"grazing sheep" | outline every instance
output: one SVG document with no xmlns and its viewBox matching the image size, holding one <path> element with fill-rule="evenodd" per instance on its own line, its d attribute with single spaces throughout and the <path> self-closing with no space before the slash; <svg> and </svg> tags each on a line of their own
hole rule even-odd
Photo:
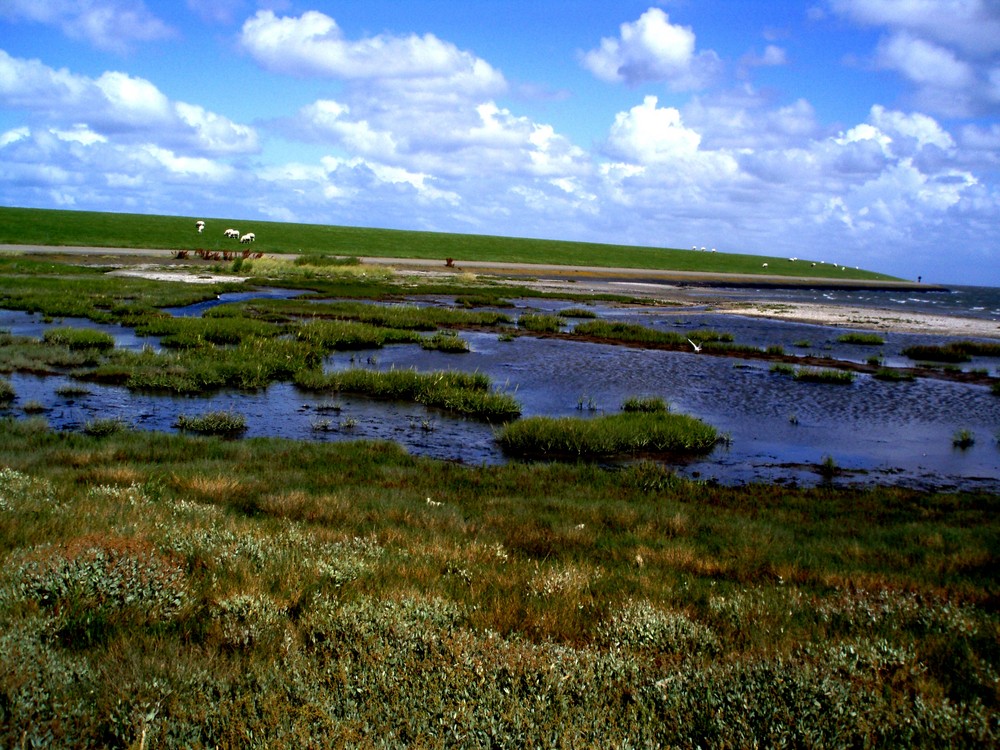
<svg viewBox="0 0 1000 750">
<path fill-rule="evenodd" d="M 767 264 L 766 262 L 762 264 L 762 268 L 768 268 L 768 262 Z"/>
<path fill-rule="evenodd" d="M 196 221 L 196 225 L 198 233 L 202 233 L 205 227 L 205 222 L 201 220 L 197 220 L 199 221 Z"/>
<path fill-rule="evenodd" d="M 255 233 L 248 233 L 240 236 L 240 243 L 247 244 L 253 242 L 255 239 Z"/>
<path fill-rule="evenodd" d="M 240 234 L 239 230 L 233 228 L 229 228 L 224 231 L 224 236 L 234 239 L 240 239 Z"/>
</svg>

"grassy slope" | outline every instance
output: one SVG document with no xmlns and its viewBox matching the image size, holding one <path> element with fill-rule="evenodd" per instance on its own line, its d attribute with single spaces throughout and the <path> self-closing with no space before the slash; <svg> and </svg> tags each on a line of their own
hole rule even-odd
<svg viewBox="0 0 1000 750">
<path fill-rule="evenodd" d="M 863 270 L 841 269 L 825 263 L 812 268 L 806 260 L 795 263 L 767 256 L 720 253 L 696 253 L 684 250 L 531 239 L 227 219 L 204 217 L 208 226 L 201 236 L 194 230 L 195 217 L 181 217 L 0 207 L 0 244 L 24 244 L 179 249 L 233 249 L 240 246 L 222 236 L 223 229 L 231 227 L 256 234 L 255 250 L 272 253 L 323 253 L 358 256 L 532 263 L 746 274 L 774 274 L 792 277 L 810 276 L 820 278 L 890 280 L 894 277 Z"/>
</svg>

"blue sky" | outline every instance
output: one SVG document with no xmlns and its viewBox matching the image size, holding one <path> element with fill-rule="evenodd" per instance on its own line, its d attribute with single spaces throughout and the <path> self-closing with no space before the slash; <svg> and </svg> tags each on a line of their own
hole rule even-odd
<svg viewBox="0 0 1000 750">
<path fill-rule="evenodd" d="M 810 258 L 946 283 L 1000 284 L 1000 4 L 993 0 L 668 0 L 661 2 L 371 0 L 361 3 L 285 0 L 0 0 L 0 205 L 262 219 L 684 247 Z"/>
</svg>

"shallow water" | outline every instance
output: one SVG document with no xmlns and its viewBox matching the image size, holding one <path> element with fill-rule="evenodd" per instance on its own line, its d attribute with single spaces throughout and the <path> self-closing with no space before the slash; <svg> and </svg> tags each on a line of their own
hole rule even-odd
<svg viewBox="0 0 1000 750">
<path fill-rule="evenodd" d="M 526 415 L 587 416 L 617 411 L 629 396 L 660 396 L 676 410 L 699 417 L 731 437 L 707 456 L 676 466 L 678 473 L 727 484 L 760 481 L 814 484 L 820 481 L 818 466 L 830 457 L 845 472 L 836 482 L 875 483 L 1000 491 L 1000 399 L 984 387 L 928 379 L 892 384 L 861 375 L 849 386 L 797 382 L 772 372 L 768 362 L 526 337 L 502 342 L 495 334 L 464 332 L 472 352 L 458 355 L 424 351 L 418 345 L 400 345 L 370 352 L 334 355 L 325 363 L 328 368 L 356 367 L 477 370 L 490 376 L 498 388 L 515 394 Z M 68 379 L 14 375 L 10 379 L 18 396 L 9 413 L 20 414 L 31 400 L 49 406 L 44 415 L 55 429 L 80 429 L 90 419 L 117 417 L 138 428 L 171 431 L 178 415 L 192 415 L 219 409 L 235 410 L 247 417 L 249 435 L 314 440 L 387 439 L 397 441 L 412 453 L 473 464 L 504 462 L 491 426 L 411 404 L 390 404 L 359 398 L 302 393 L 289 384 L 276 384 L 258 393 L 224 392 L 193 398 L 130 393 L 125 388 L 87 384 L 90 394 L 68 398 L 55 393 Z M 603 317 L 640 322 L 655 328 L 683 330 L 708 327 L 735 333 L 737 342 L 762 346 L 780 344 L 790 353 L 817 354 L 862 362 L 876 352 L 890 364 L 907 362 L 898 352 L 912 343 L 944 343 L 941 337 L 889 334 L 883 347 L 859 347 L 836 343 L 842 329 L 717 314 L 697 310 L 592 307 Z M 22 335 L 40 336 L 45 327 L 39 316 L 1 312 L 0 327 Z M 140 347 L 151 343 L 119 327 L 64 320 L 57 325 L 83 325 L 113 332 L 120 346 Z M 973 432 L 977 442 L 965 451 L 952 447 L 953 435 L 962 429 Z M 995 370 L 1000 361 L 985 359 L 973 365 Z M 553 311 L 568 305 L 546 302 L 538 306 Z M 521 312 L 530 303 L 517 301 Z"/>
</svg>

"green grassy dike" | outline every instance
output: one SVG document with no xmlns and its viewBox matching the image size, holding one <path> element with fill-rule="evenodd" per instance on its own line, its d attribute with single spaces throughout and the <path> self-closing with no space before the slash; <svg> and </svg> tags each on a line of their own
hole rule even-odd
<svg viewBox="0 0 1000 750">
<path fill-rule="evenodd" d="M 650 462 L 612 471 L 585 464 L 524 464 L 474 468 L 411 457 L 391 443 L 314 444 L 262 439 L 238 440 L 115 430 L 100 436 L 57 433 L 31 418 L 0 421 L 0 744 L 4 747 L 642 747 L 987 747 L 1000 740 L 998 729 L 997 496 L 928 494 L 899 489 L 799 490 L 761 484 L 729 489 L 681 480 Z"/>
<path fill-rule="evenodd" d="M 324 254 L 365 257 L 392 257 L 437 260 L 511 262 L 757 275 L 762 274 L 844 280 L 899 280 L 883 274 L 819 263 L 814 266 L 805 258 L 793 263 L 785 259 L 749 254 L 694 252 L 689 250 L 490 236 L 393 230 L 204 217 L 184 217 L 0 207 L 0 244 L 37 244 L 41 245 L 184 250 L 241 250 L 244 246 L 223 236 L 224 229 L 231 227 L 257 234 L 252 250 L 269 253 Z M 203 234 L 198 234 L 193 224 L 197 218 L 208 222 Z"/>
</svg>

